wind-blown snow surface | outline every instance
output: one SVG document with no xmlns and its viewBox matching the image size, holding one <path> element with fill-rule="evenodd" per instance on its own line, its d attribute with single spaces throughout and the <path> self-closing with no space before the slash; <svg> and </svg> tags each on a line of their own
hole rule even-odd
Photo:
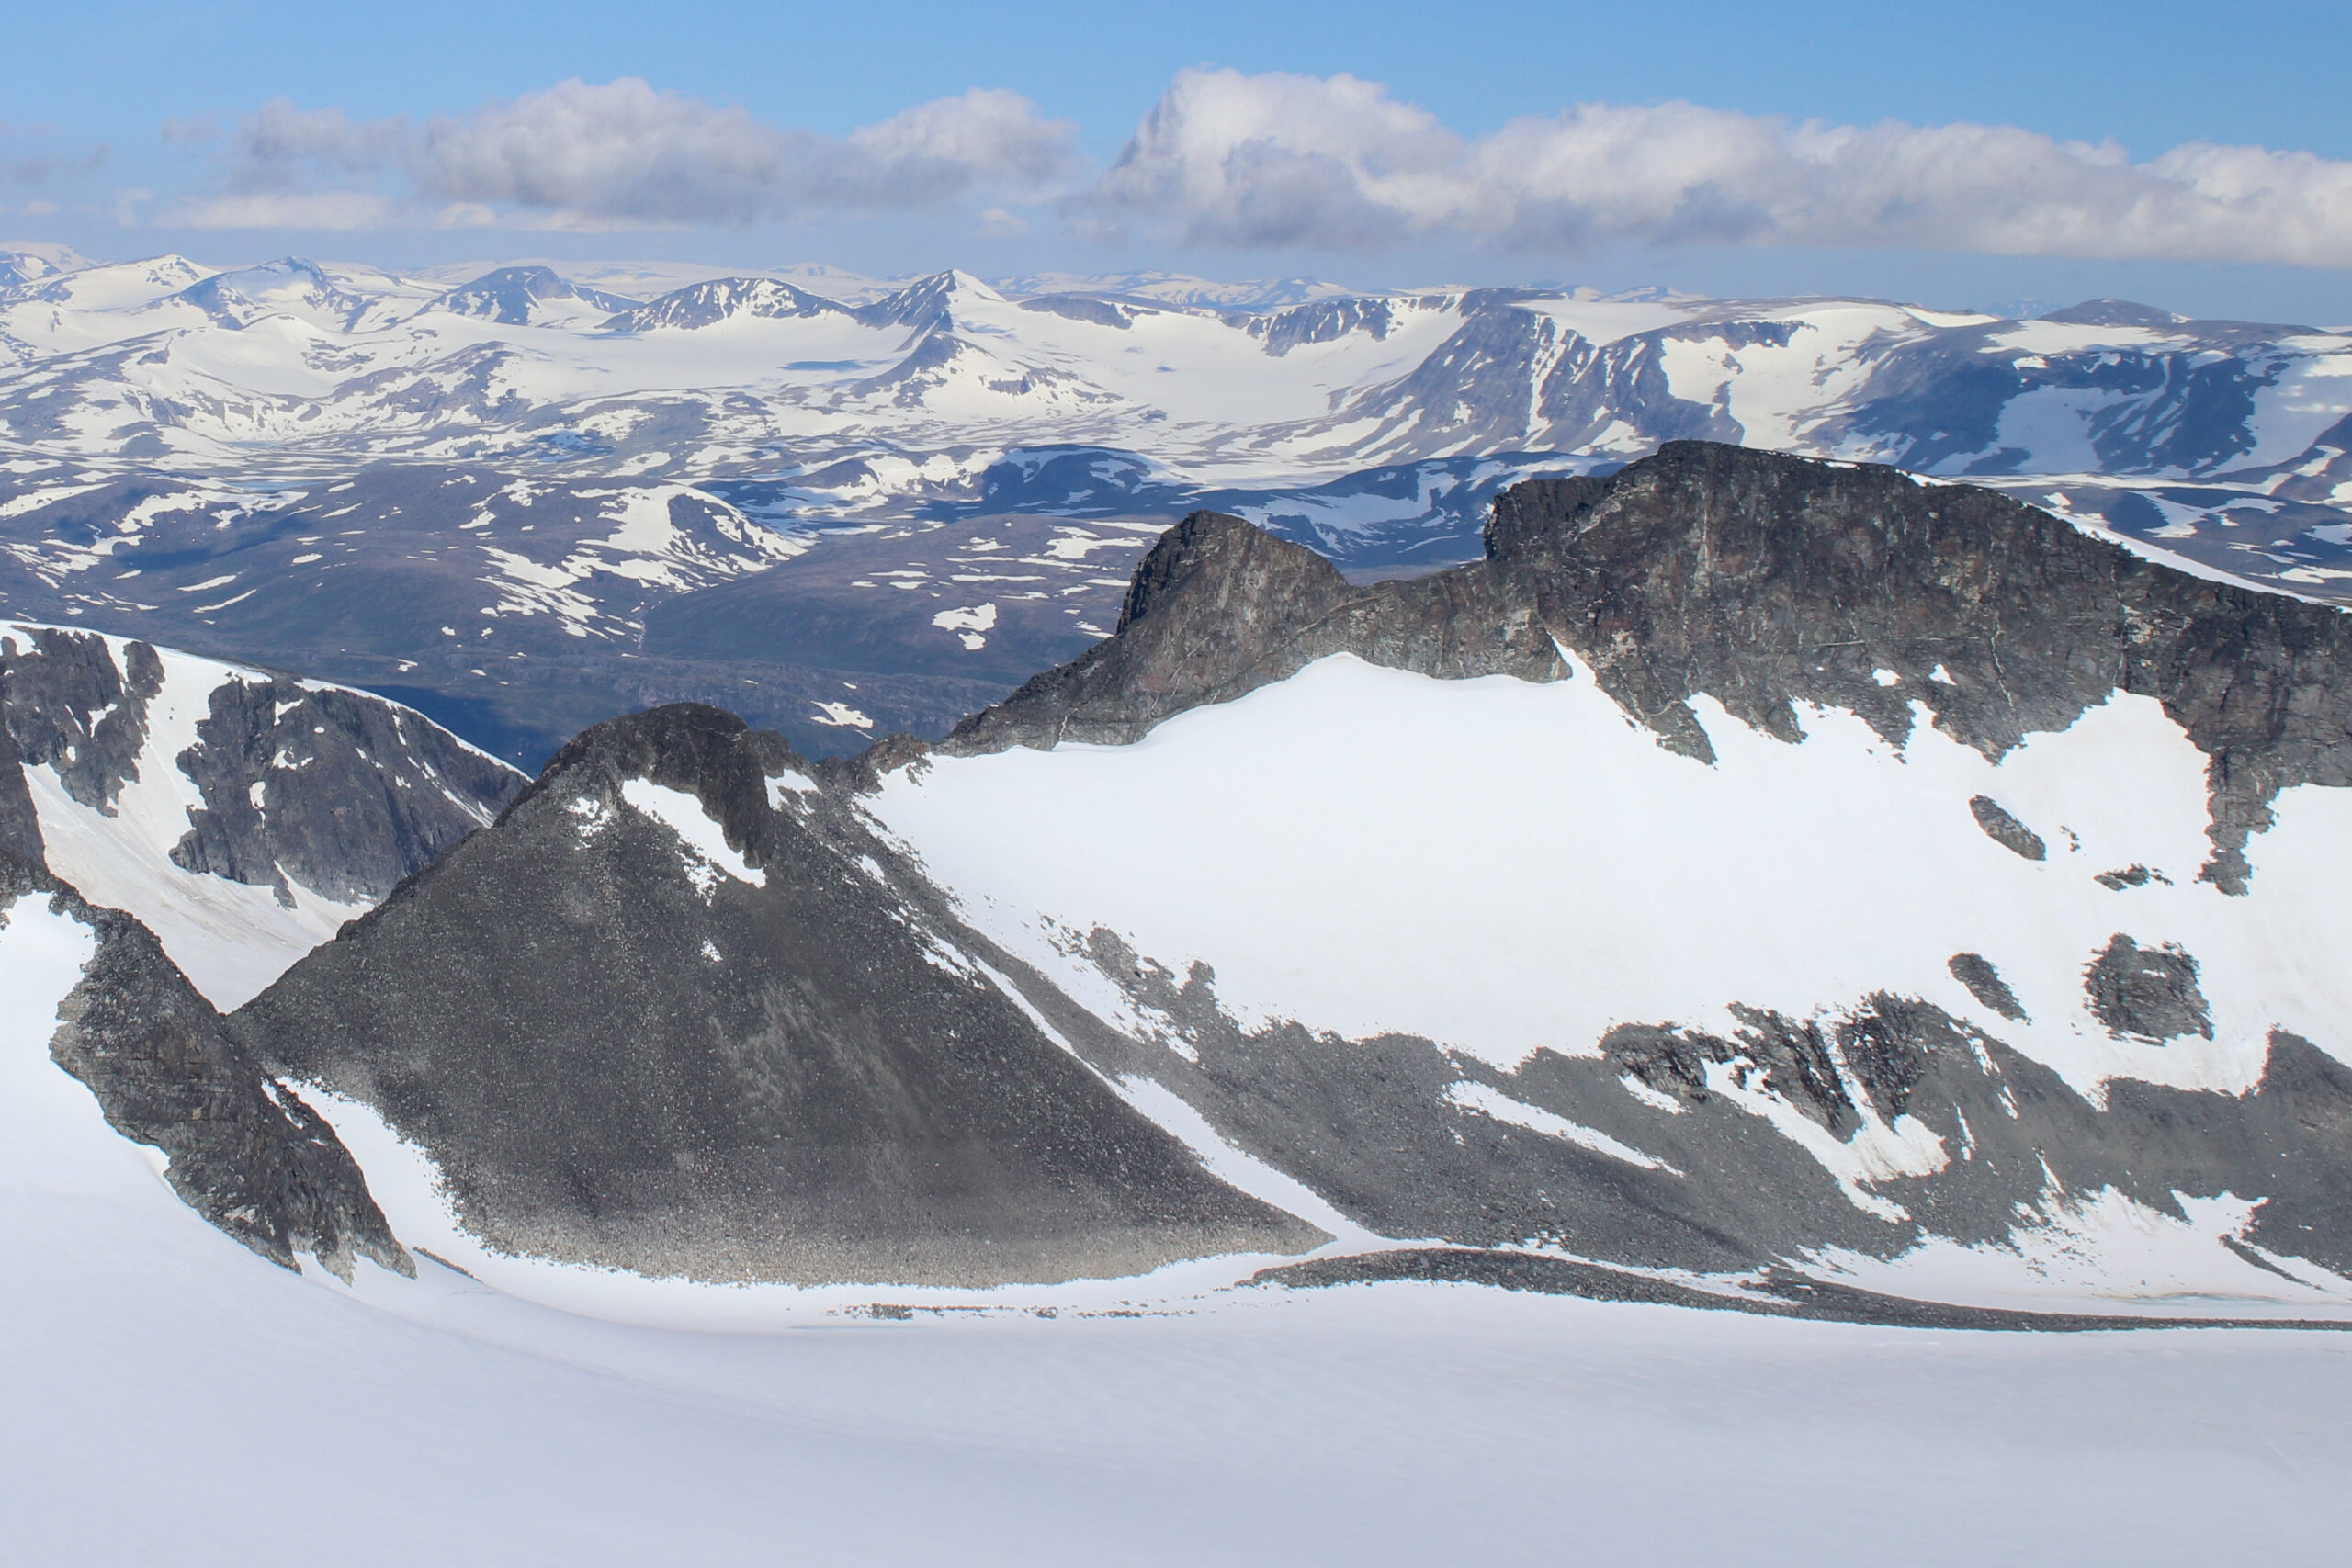
<svg viewBox="0 0 2352 1568">
<path fill-rule="evenodd" d="M 0 1499 L 10 1561 L 72 1565 L 488 1562 L 555 1565 L 1122 1562 L 1127 1563 L 1485 1561 L 1570 1551 L 1583 1562 L 1752 1560 L 1844 1563 L 2335 1562 L 2352 1461 L 2352 1337 L 2307 1333 L 2190 1332 L 2031 1336 L 1857 1328 L 1415 1284 L 1179 1298 L 1128 1316 L 1111 1292 L 1047 1318 L 1025 1309 L 877 1318 L 816 1292 L 752 1333 L 680 1332 L 601 1322 L 520 1302 L 426 1261 L 413 1283 L 362 1263 L 356 1291 L 277 1269 L 204 1225 L 46 1054 L 54 1007 L 92 948 L 87 931 L 28 897 L 0 925 L 0 1243 L 10 1263 L 6 1312 L 0 1314 Z M 900 1292 L 892 1303 L 990 1306 L 991 1297 Z"/>
<path fill-rule="evenodd" d="M 1131 745 L 937 757 L 889 775 L 871 809 L 985 932 L 1125 1033 L 1159 1035 L 1087 946 L 1098 928 L 1172 975 L 1208 965 L 1219 1003 L 1247 1029 L 1288 1020 L 1353 1040 L 1402 1032 L 1511 1068 L 1540 1048 L 1589 1057 L 1617 1024 L 1667 1024 L 1736 1034 L 1735 1003 L 1804 1020 L 1883 992 L 1919 998 L 2049 1066 L 2095 1104 L 2116 1077 L 2241 1095 L 2261 1080 L 2274 1028 L 2341 1045 L 2352 984 L 2338 958 L 2352 941 L 2352 792 L 2298 786 L 2276 801 L 2276 825 L 2251 841 L 2252 894 L 2232 898 L 2196 878 L 2209 853 L 2204 757 L 2153 700 L 2119 693 L 2061 733 L 2036 735 L 1996 764 L 1923 721 L 1898 750 L 1849 712 L 1808 709 L 1798 746 L 1750 730 L 1705 697 L 1694 704 L 1717 756 L 1711 765 L 1666 750 L 1627 718 L 1583 667 L 1566 682 L 1438 681 L 1337 655 L 1230 704 L 1192 709 Z M 2245 1219 L 2215 1211 L 2185 1226 L 2126 1204 L 2102 1221 L 2053 1196 L 2050 1227 L 2017 1249 L 1913 1255 L 1937 1294 L 2020 1304 L 2035 1292 L 2139 1299 L 2209 1292 L 2343 1304 L 2346 1280 L 2271 1279 L 2222 1243 Z M 2212 1029 L 2159 1043 L 2118 1035 L 2090 1011 L 2084 971 L 2119 931 L 2194 955 Z M 1934 1173 L 1968 1155 L 1905 1116 L 1842 1140 L 1726 1071 L 1708 1085 L 1813 1153 L 1858 1207 L 1883 1213 L 1870 1181 Z M 1651 1156 L 1476 1086 L 1457 1085 L 1457 1104 L 1643 1165 Z M 1955 978 L 1950 961 L 1965 953 L 1990 958 L 2028 1016 L 2005 1018 Z M 1988 836 L 1971 809 L 1990 796 L 2051 846 L 2032 862 Z M 1136 825 L 1164 824 L 1179 852 L 1154 856 Z"/>
</svg>

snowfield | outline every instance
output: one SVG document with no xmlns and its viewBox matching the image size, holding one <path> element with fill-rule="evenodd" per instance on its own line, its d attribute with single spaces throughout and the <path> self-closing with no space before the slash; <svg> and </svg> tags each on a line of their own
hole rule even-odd
<svg viewBox="0 0 2352 1568">
<path fill-rule="evenodd" d="M 2335 1562 L 2352 1463 L 2352 1337 L 2307 1332 L 2191 1331 L 2038 1336 L 1869 1329 L 1419 1285 L 1136 1296 L 1106 1286 L 1045 1314 L 1015 1303 L 811 1292 L 752 1332 L 688 1332 L 605 1322 L 519 1301 L 424 1260 L 413 1283 L 362 1263 L 356 1289 L 274 1269 L 203 1224 L 45 1054 L 51 1010 L 90 949 L 82 927 L 22 899 L 0 931 L 0 1236 L 10 1261 L 9 1310 L 0 1315 L 0 1496 L 11 1560 L 60 1566 L 124 1563 L 397 1565 L 456 1560 L 554 1565 L 1121 1562 L 1138 1563 L 1472 1561 L 1574 1550 L 1578 1560 L 1967 1563 Z"/>
<path fill-rule="evenodd" d="M 1065 938 L 1103 925 L 1175 975 L 1206 962 L 1224 1006 L 1253 1028 L 1284 1018 L 1355 1039 L 1404 1031 L 1511 1067 L 1539 1047 L 1584 1055 L 1615 1024 L 1673 1021 L 1730 1032 L 1727 999 L 1801 1016 L 1883 987 L 1922 997 L 2002 1036 L 2093 1096 L 2109 1077 L 2242 1093 L 2258 1077 L 2271 1028 L 2327 1039 L 2352 1011 L 2352 976 L 2327 957 L 2352 943 L 2352 911 L 2329 891 L 2352 876 L 2352 793 L 2304 785 L 2279 798 L 2277 826 L 2252 840 L 2253 895 L 2233 899 L 2196 878 L 2209 853 L 2204 757 L 2153 700 L 2120 694 L 2060 734 L 2034 735 L 1996 766 L 1925 721 L 1898 750 L 1849 712 L 1814 709 L 1795 747 L 1747 728 L 1704 697 L 1695 704 L 1718 758 L 1712 765 L 1668 751 L 1630 720 L 1585 669 L 1559 683 L 1435 680 L 1338 655 L 1234 702 L 1180 714 L 1135 744 L 937 758 L 890 775 L 873 810 L 993 938 L 1074 987 L 1102 987 Z M 2205 964 L 2215 1036 L 2156 1045 L 2117 1040 L 2086 1009 L 2080 969 L 2119 928 L 2148 945 L 2177 942 Z M 1185 822 L 1197 835 L 1143 878 L 1127 858 L 1100 852 L 1143 822 Z M 1971 951 L 1993 959 L 2031 1021 L 2000 1018 L 1951 975 L 1949 958 Z M 1981 832 L 1969 809 L 1974 796 L 1991 796 L 2054 847 L 2045 862 L 2027 861 Z M 2121 893 L 2094 878 L 2138 865 L 2153 879 Z M 1013 819 L 1049 827 L 1046 843 L 1000 829 Z"/>
<path fill-rule="evenodd" d="M 2243 1097 L 2262 1080 L 2274 1030 L 2339 1043 L 2352 992 L 2335 955 L 2352 942 L 2352 919 L 2336 892 L 2352 874 L 2352 792 L 2301 785 L 2278 798 L 2275 825 L 2251 840 L 2252 893 L 2233 898 L 2197 877 L 2210 852 L 2204 756 L 2153 699 L 2119 693 L 2057 734 L 2035 734 L 1996 764 L 1933 727 L 1928 709 L 1899 749 L 1845 710 L 1805 709 L 1801 745 L 1752 730 L 1703 696 L 1693 703 L 1717 757 L 1709 764 L 1668 750 L 1627 717 L 1578 660 L 1562 682 L 1435 680 L 1337 654 L 1236 701 L 1179 714 L 1134 744 L 933 757 L 889 774 L 869 809 L 979 930 L 1120 1032 L 1191 1058 L 1181 1035 L 1104 970 L 1094 933 L 1113 933 L 1143 970 L 1211 977 L 1217 1006 L 1250 1032 L 1292 1021 L 1352 1042 L 1401 1033 L 1512 1070 L 1540 1049 L 1591 1058 L 1617 1025 L 1671 1025 L 1736 1036 L 1742 1007 L 1816 1020 L 1883 993 L 1919 998 L 2050 1068 L 2092 1106 L 2117 1078 Z M 2054 1179 L 2002 1246 L 1926 1245 L 1885 1262 L 1829 1251 L 1815 1265 L 1869 1289 L 2016 1309 L 2316 1312 L 2352 1310 L 2352 1282 L 2305 1262 L 2253 1255 L 2239 1238 L 2260 1191 L 2185 1205 L 2186 1223 L 2113 1192 L 2069 1193 Z M 1706 1086 L 1815 1157 L 1855 1207 L 1894 1222 L 1908 1216 L 1872 1184 L 1939 1173 L 1973 1156 L 1963 1119 L 1957 1142 L 1856 1100 L 1860 1128 L 1839 1136 L 1720 1063 Z M 2093 1013 L 2085 972 L 2119 932 L 2195 957 L 2211 1028 L 2160 1042 L 2120 1034 Z M 1453 1105 L 1655 1170 L 1654 1153 L 1467 1080 L 1447 1091 Z M 2031 861 L 1989 836 L 1971 807 L 1991 799 L 2044 840 L 2047 858 Z M 1956 976 L 1958 953 L 1990 959 L 2025 1016 L 2004 1016 Z M 1136 823 L 1180 829 L 1183 852 L 1136 865 Z M 1623 1091 L 1646 1106 L 1664 1098 L 1628 1075 Z"/>
</svg>

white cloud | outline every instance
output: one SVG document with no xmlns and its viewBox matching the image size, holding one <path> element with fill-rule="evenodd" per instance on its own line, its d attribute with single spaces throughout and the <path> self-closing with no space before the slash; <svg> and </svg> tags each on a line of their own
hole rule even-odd
<svg viewBox="0 0 2352 1568">
<path fill-rule="evenodd" d="M 1028 233 L 1032 227 L 1025 219 L 1001 206 L 990 206 L 978 213 L 974 231 L 983 238 L 1010 238 Z"/>
<path fill-rule="evenodd" d="M 993 190 L 1033 195 L 1071 173 L 1074 126 L 1046 118 L 1016 94 L 978 90 L 918 107 L 839 139 L 772 126 L 739 107 L 718 107 L 629 78 L 595 85 L 573 79 L 456 118 L 352 120 L 339 108 L 307 110 L 279 99 L 239 125 L 228 145 L 223 193 L 179 204 L 174 220 L 206 227 L 449 227 L 494 223 L 524 228 L 628 229 L 750 225 L 812 208 L 923 208 Z M 184 143 L 195 133 L 174 127 Z"/>
<path fill-rule="evenodd" d="M 262 190 L 175 201 L 156 220 L 165 227 L 202 229 L 294 230 L 351 231 L 382 228 L 401 210 L 390 198 L 374 192 L 351 190 L 283 191 Z"/>
<path fill-rule="evenodd" d="M 1181 72 L 1114 161 L 1064 203 L 1080 230 L 1244 247 L 1368 250 L 1435 239 L 1559 254 L 1615 243 L 1905 248 L 2054 256 L 2270 262 L 2352 267 L 2352 163 L 2258 148 L 2191 143 L 2137 164 L 2113 143 L 2063 142 L 2020 128 L 1974 125 L 1852 127 L 1734 113 L 1690 105 L 1585 105 L 1466 137 L 1374 82 L 1204 69 Z M 600 85 L 570 80 L 458 118 L 364 119 L 277 100 L 221 137 L 204 120 L 171 121 L 165 134 L 183 147 L 218 146 L 221 161 L 215 188 L 165 207 L 163 221 L 206 227 L 649 230 L 752 225 L 806 211 L 978 207 L 981 233 L 1017 233 L 1016 206 L 1049 199 L 1084 177 L 1074 153 L 1075 129 L 1010 92 L 978 90 L 923 104 L 840 138 L 775 126 L 739 107 L 714 105 L 626 78 Z M 126 222 L 144 197 L 118 202 Z"/>
<path fill-rule="evenodd" d="M 1669 104 L 1652 107 L 1580 106 L 1555 116 L 1518 118 L 1485 138 L 1465 138 L 1366 81 L 1194 69 L 1181 73 L 1112 165 L 1071 209 L 1097 228 L 1130 225 L 1197 243 L 1369 249 L 1423 236 L 1464 237 L 1511 249 L 1572 251 L 1615 242 L 1917 248 L 2089 257 L 2155 257 L 2352 265 L 2352 164 L 2256 148 L 2193 143 L 2137 164 L 2112 144 L 2065 142 L 2017 128 L 1968 125 L 1842 127 Z"/>
</svg>

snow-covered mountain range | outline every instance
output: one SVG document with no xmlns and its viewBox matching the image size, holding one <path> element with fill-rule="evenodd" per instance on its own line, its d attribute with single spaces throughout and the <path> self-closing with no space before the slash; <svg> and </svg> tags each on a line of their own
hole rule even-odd
<svg viewBox="0 0 2352 1568">
<path fill-rule="evenodd" d="M 359 1561 L 413 1560 L 459 1528 L 520 1560 L 634 1558 L 687 1540 L 715 1561 L 765 1561 L 778 1484 L 822 1484 L 796 1503 L 795 1530 L 933 1558 L 1030 1561 L 1076 1499 L 1088 1530 L 1132 1527 L 1122 1470 L 1216 1486 L 1223 1518 L 1351 1427 L 1415 1413 L 1401 1466 L 1394 1444 L 1356 1445 L 1321 1495 L 1376 1511 L 1364 1465 L 1426 1487 L 1433 1441 L 1473 1473 L 1350 1551 L 1366 1562 L 1524 1536 L 1513 1509 L 1604 1429 L 1607 1486 L 1670 1516 L 1693 1466 L 1720 1467 L 1736 1528 L 1698 1524 L 1672 1538 L 1700 1556 L 1749 1544 L 1769 1496 L 1807 1495 L 1789 1540 L 1828 1562 L 1883 1557 L 1886 1534 L 1953 1489 L 2021 1510 L 2018 1540 L 2203 1542 L 2218 1518 L 2283 1560 L 2324 1560 L 2342 1334 L 1898 1334 L 1909 1330 L 2352 1326 L 2352 633 L 2345 613 L 2177 570 L 1984 488 L 1688 441 L 1609 474 L 1511 486 L 1497 500 L 1479 560 L 1432 575 L 1352 582 L 1328 559 L 1238 516 L 1203 512 L 1148 541 L 1103 637 L 934 743 L 817 761 L 708 705 L 640 713 L 580 734 L 529 784 L 412 710 L 350 690 L 80 629 L 0 626 L 0 1227 L 17 1474 L 139 1502 L 89 1551 L 79 1507 L 17 1508 L 16 1535 L 45 1561 L 109 1560 L 162 1499 L 204 1547 L 252 1558 L 242 1476 L 298 1481 L 288 1516 L 333 1530 L 356 1504 L 385 1519 L 355 1537 Z M 912 1465 L 936 1500 L 969 1452 L 1015 1456 L 972 1479 L 949 1533 L 886 1482 Z M 107 1392 L 202 1413 L 223 1443 L 124 1421 Z M 1873 1522 L 1873 1538 L 1818 1543 L 1816 1501 Z M 1218 1554 L 1207 1535 L 1154 1534 L 1139 1560 Z M 2234 1468 L 2292 1455 L 2274 1498 Z M 2192 1406 L 2182 1454 L 2152 1441 Z"/>
<path fill-rule="evenodd" d="M 1697 437 L 1976 479 L 2208 569 L 2320 598 L 2342 597 L 2352 562 L 2352 336 L 2304 327 L 2194 321 L 2106 300 L 2023 321 L 1857 299 L 1731 300 L 1536 288 L 1353 293 L 1305 280 L 1232 287 L 1172 276 L 869 279 L 816 267 L 726 276 L 693 267 L 519 265 L 411 276 L 295 259 L 220 271 L 175 256 L 105 265 L 21 251 L 0 283 L 0 604 L 401 694 L 509 755 L 535 764 L 582 722 L 650 700 L 719 700 L 822 753 L 890 728 L 932 734 L 1011 683 L 987 650 L 1020 626 L 1021 671 L 1076 655 L 1109 621 L 1136 541 L 1196 506 L 1248 517 L 1364 571 L 1412 570 L 1469 558 L 1493 494 L 1521 478 L 1604 471 L 1669 439 Z M 859 657 L 710 635 L 727 618 L 691 602 L 716 590 L 773 624 L 890 623 Z M 339 606 L 333 617 L 286 613 L 292 599 Z M 694 622 L 690 649 L 663 626 Z"/>
<path fill-rule="evenodd" d="M 344 1269 L 379 1230 L 550 1305 L 590 1300 L 607 1274 L 722 1285 L 998 1288 L 1210 1266 L 1238 1279 L 1489 1278 L 1539 1290 L 1929 1322 L 1997 1310 L 2352 1314 L 2352 1234 L 2339 1193 L 2352 1151 L 2339 884 L 2352 870 L 2352 751 L 2342 719 L 2352 648 L 2343 612 L 2177 572 L 1985 490 L 1684 442 L 1607 478 L 1526 483 L 1501 498 L 1479 563 L 1371 588 L 1242 519 L 1201 512 L 1158 542 L 1135 572 L 1115 634 L 929 745 L 902 738 L 820 766 L 716 707 L 675 705 L 590 728 L 529 787 L 390 705 L 51 629 L 8 653 L 7 710 L 49 870 L 145 924 L 112 932 L 68 1011 L 112 1072 L 155 1039 L 160 951 L 208 997 L 169 1004 L 219 1068 L 347 1153 L 367 1180 L 337 1204 L 193 1191 L 200 1209 L 278 1213 Z M 322 895 L 355 917 L 306 955 L 292 932 Z M 239 919 L 254 927 L 242 972 L 219 952 Z"/>
</svg>

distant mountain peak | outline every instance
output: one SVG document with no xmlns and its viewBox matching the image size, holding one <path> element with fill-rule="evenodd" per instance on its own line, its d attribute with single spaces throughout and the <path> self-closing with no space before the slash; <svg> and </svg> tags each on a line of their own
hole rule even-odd
<svg viewBox="0 0 2352 1568">
<path fill-rule="evenodd" d="M 640 306 L 622 311 L 604 324 L 609 332 L 634 333 L 663 329 L 700 330 L 732 319 L 785 319 L 845 312 L 843 307 L 777 279 L 755 276 L 730 276 L 704 281 L 672 291 Z"/>
<path fill-rule="evenodd" d="M 2096 299 L 2042 315 L 2041 320 L 2066 324 L 2091 326 L 2136 326 L 2162 329 L 2186 324 L 2192 318 L 2132 301 L 2109 299 Z"/>
<path fill-rule="evenodd" d="M 587 309 L 616 314 L 639 308 L 642 302 L 575 284 L 547 265 L 516 265 L 494 269 L 441 296 L 435 305 L 455 313 L 486 318 L 504 324 L 529 324 L 537 319 L 534 308 L 551 302 L 574 301 Z"/>
</svg>

